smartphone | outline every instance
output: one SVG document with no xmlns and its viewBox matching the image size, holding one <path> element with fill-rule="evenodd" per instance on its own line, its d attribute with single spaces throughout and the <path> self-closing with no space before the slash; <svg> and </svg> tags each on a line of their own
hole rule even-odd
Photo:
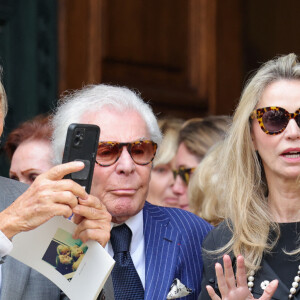
<svg viewBox="0 0 300 300">
<path fill-rule="evenodd" d="M 64 178 L 68 178 L 73 180 L 85 188 L 86 192 L 90 193 L 94 168 L 97 152 L 99 140 L 100 132 L 99 126 L 90 124 L 85 124 L 73 123 L 69 125 L 67 133 L 64 151 L 62 163 L 73 161 L 82 161 L 85 165 L 84 169 L 77 172 L 71 173 L 65 176 Z"/>
</svg>

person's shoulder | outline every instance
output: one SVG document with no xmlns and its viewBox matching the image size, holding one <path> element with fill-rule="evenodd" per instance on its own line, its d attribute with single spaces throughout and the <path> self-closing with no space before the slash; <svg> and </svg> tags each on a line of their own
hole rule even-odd
<svg viewBox="0 0 300 300">
<path fill-rule="evenodd" d="M 28 185 L 12 179 L 0 176 L 0 190 L 3 195 L 3 193 L 10 194 L 22 194 L 28 187 Z"/>
<path fill-rule="evenodd" d="M 145 206 L 147 210 L 158 215 L 162 217 L 168 218 L 173 227 L 177 228 L 180 231 L 193 232 L 197 231 L 198 235 L 201 231 L 204 237 L 213 227 L 213 226 L 203 219 L 196 215 L 190 212 L 177 208 L 166 207 L 158 206 L 146 202 Z"/>
<path fill-rule="evenodd" d="M 0 210 L 2 210 L 6 208 L 14 202 L 19 196 L 25 192 L 28 187 L 28 185 L 18 182 L 18 181 L 3 177 L 0 176 Z"/>
<path fill-rule="evenodd" d="M 232 236 L 232 231 L 229 225 L 229 222 L 225 220 L 219 224 L 209 232 L 204 241 L 203 246 L 204 249 L 216 249 L 221 247 L 228 243 Z"/>
</svg>

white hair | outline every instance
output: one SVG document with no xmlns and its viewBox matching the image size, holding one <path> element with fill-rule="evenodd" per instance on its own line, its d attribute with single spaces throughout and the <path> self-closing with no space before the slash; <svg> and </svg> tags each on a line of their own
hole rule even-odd
<svg viewBox="0 0 300 300">
<path fill-rule="evenodd" d="M 89 85 L 80 90 L 74 91 L 67 94 L 61 99 L 53 115 L 52 124 L 54 130 L 52 143 L 54 152 L 54 163 L 57 164 L 61 163 L 68 126 L 72 123 L 79 123 L 83 115 L 88 112 L 100 111 L 105 106 L 109 106 L 120 111 L 127 110 L 133 110 L 138 112 L 147 125 L 151 140 L 160 145 L 162 138 L 162 136 L 155 116 L 150 105 L 144 102 L 141 98 L 139 94 L 125 87 L 114 86 L 110 85 L 100 84 L 98 85 Z M 120 126 L 122 126 L 122 120 L 120 120 Z M 127 118 L 125 114 L 123 118 Z"/>
</svg>

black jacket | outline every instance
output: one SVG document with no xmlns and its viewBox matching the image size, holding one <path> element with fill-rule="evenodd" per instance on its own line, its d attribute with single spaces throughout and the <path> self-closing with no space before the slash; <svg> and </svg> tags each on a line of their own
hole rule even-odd
<svg viewBox="0 0 300 300">
<path fill-rule="evenodd" d="M 279 284 L 277 289 L 275 293 L 272 298 L 272 300 L 281 300 L 288 299 L 289 291 L 291 287 L 292 283 L 287 287 L 280 279 L 267 262 L 263 259 L 261 264 L 261 268 L 255 275 L 254 286 L 252 290 L 253 297 L 257 299 L 263 295 L 263 290 L 260 286 L 263 281 L 267 280 L 270 282 L 275 279 L 279 279 Z M 205 288 L 207 285 L 211 285 L 215 290 L 220 297 L 217 283 L 215 271 L 214 267 L 216 262 L 223 264 L 222 255 L 214 255 L 208 254 L 203 251 L 203 258 L 204 266 L 201 293 L 198 300 L 211 300 Z M 226 244 L 231 238 L 232 234 L 225 221 L 221 223 L 221 224 L 210 232 L 206 238 L 203 244 L 203 248 L 209 250 L 213 250 L 218 249 Z M 296 294 L 294 294 L 293 300 L 300 300 L 300 284 L 297 289 Z M 229 253 L 231 258 L 234 266 L 235 266 L 236 260 L 232 253 Z M 299 265 L 299 260 L 294 263 Z"/>
</svg>

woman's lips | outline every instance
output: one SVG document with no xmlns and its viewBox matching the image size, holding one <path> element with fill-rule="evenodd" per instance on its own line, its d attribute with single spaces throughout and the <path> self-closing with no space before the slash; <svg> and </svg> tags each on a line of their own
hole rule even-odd
<svg viewBox="0 0 300 300">
<path fill-rule="evenodd" d="M 178 204 L 178 200 L 179 202 L 178 198 L 174 198 L 168 197 L 164 199 L 164 202 L 171 204 Z"/>
<path fill-rule="evenodd" d="M 292 161 L 299 161 L 300 159 L 300 148 L 290 148 L 288 149 L 287 149 L 281 153 L 281 156 L 287 160 Z"/>
</svg>

